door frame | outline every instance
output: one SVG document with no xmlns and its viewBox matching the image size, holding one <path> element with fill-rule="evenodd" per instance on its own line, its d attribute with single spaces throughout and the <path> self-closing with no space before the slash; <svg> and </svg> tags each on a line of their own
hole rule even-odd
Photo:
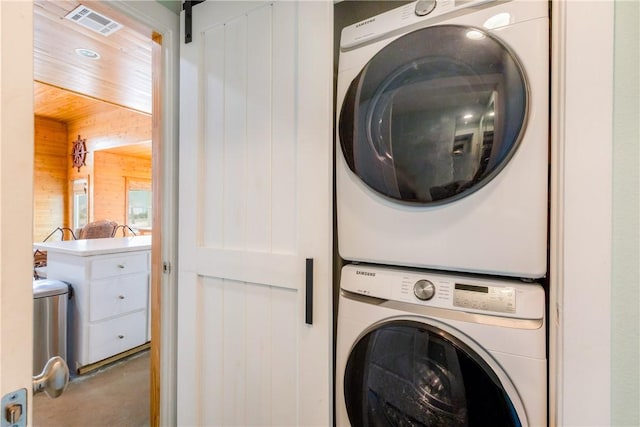
<svg viewBox="0 0 640 427">
<path fill-rule="evenodd" d="M 614 1 L 590 2 L 555 0 L 551 2 L 552 27 L 551 32 L 551 175 L 549 301 L 549 425 L 611 425 L 611 352 L 612 226 L 612 194 L 614 30 Z M 590 95 L 585 103 L 585 87 Z"/>
<path fill-rule="evenodd" d="M 33 153 L 34 125 L 33 102 L 33 3 L 20 1 L 0 1 L 0 94 L 0 213 L 0 397 L 24 388 L 27 407 L 24 416 L 31 421 L 32 403 L 33 347 L 33 295 L 30 283 L 33 276 L 33 176 L 34 166 Z"/>
<path fill-rule="evenodd" d="M 27 397 L 31 402 L 32 348 L 32 289 L 20 285 L 21 278 L 32 276 L 32 258 L 21 258 L 15 254 L 32 252 L 33 233 L 14 237 L 14 230 L 32 230 L 33 200 L 22 195 L 33 192 L 33 153 L 32 144 L 15 144 L 15 141 L 33 140 L 33 72 L 26 72 L 33 67 L 33 5 L 29 2 L 0 2 L 0 41 L 12 33 L 12 43 L 6 43 L 1 55 L 7 65 L 2 67 L 0 74 L 10 90 L 3 92 L 2 103 L 12 106 L 3 110 L 0 125 L 7 125 L 0 135 L 2 143 L 0 160 L 7 159 L 0 167 L 3 176 L 22 177 L 4 188 L 3 200 L 13 200 L 0 217 L 0 236 L 3 242 L 12 242 L 11 251 L 0 251 L 0 258 L 8 260 L 0 278 L 0 329 L 2 341 L 19 343 L 5 349 L 0 343 L 0 382 L 3 392 L 12 391 L 23 387 L 27 389 Z M 159 3 L 121 0 L 102 0 L 103 6 L 113 8 L 154 31 L 148 37 L 154 41 L 163 41 L 153 52 L 161 52 L 160 62 L 154 63 L 154 67 L 160 68 L 160 78 L 154 81 L 154 89 L 159 89 L 163 96 L 154 106 L 154 136 L 163 142 L 159 150 L 154 150 L 154 165 L 162 168 L 162 176 L 157 175 L 160 191 L 156 212 L 165 212 L 156 220 L 158 234 L 163 240 L 155 239 L 152 251 L 152 281 L 151 292 L 154 314 L 152 318 L 152 339 L 156 344 L 152 350 L 150 425 L 176 425 L 175 359 L 177 279 L 171 268 L 177 264 L 177 189 L 178 95 L 179 17 Z M 32 404 L 27 407 L 27 418 L 32 419 Z"/>
<path fill-rule="evenodd" d="M 110 0 L 108 5 L 153 30 L 153 41 L 162 43 L 154 46 L 154 67 L 160 67 L 159 80 L 154 76 L 154 93 L 161 92 L 160 101 L 153 100 L 153 135 L 154 217 L 154 234 L 152 250 L 151 292 L 151 391 L 150 425 L 176 425 L 176 357 L 177 281 L 177 247 L 178 225 L 177 221 L 178 195 L 177 179 L 178 175 L 178 110 L 180 17 L 156 1 L 142 1 Z"/>
</svg>

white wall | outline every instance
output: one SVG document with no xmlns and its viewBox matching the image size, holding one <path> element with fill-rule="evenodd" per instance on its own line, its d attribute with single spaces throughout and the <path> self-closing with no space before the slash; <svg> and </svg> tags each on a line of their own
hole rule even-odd
<svg viewBox="0 0 640 427">
<path fill-rule="evenodd" d="M 615 5 L 615 15 L 613 141 L 613 219 L 611 314 L 611 426 L 640 426 L 640 412 L 638 403 L 640 399 L 640 360 L 639 356 L 640 342 L 639 338 L 640 330 L 640 272 L 639 268 L 640 252 L 639 244 L 640 228 L 640 156 L 640 93 L 639 89 L 640 77 L 640 3 L 635 1 L 617 1 Z"/>
</svg>

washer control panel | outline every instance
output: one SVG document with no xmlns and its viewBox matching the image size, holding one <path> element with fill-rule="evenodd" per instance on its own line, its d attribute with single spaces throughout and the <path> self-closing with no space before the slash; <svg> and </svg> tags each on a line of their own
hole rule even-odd
<svg viewBox="0 0 640 427">
<path fill-rule="evenodd" d="M 502 316 L 537 319 L 542 318 L 544 310 L 544 289 L 537 283 L 523 283 L 515 279 L 489 278 L 478 276 L 458 274 L 445 274 L 438 272 L 415 270 L 405 270 L 394 267 L 382 267 L 359 264 L 348 264 L 343 267 L 340 285 L 342 290 L 385 300 L 402 302 L 432 307 L 476 313 L 494 314 Z"/>
<path fill-rule="evenodd" d="M 397 31 L 402 30 L 411 31 L 428 25 L 436 19 L 450 14 L 459 13 L 462 9 L 475 7 L 496 2 L 495 0 L 417 0 L 368 18 L 343 28 L 340 39 L 340 45 L 342 49 L 350 49 L 368 42 L 387 36 L 392 36 Z M 496 13 L 488 10 L 486 18 L 477 19 L 478 23 L 481 23 Z M 484 11 L 479 12 L 485 15 Z"/>
<path fill-rule="evenodd" d="M 454 306 L 459 307 L 506 313 L 514 313 L 516 306 L 516 296 L 514 287 L 499 287 L 470 285 L 462 283 L 454 283 L 453 302 Z"/>
</svg>

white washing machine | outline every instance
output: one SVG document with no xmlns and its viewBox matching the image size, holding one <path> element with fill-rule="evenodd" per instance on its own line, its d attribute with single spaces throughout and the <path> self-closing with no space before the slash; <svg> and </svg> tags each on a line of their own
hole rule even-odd
<svg viewBox="0 0 640 427">
<path fill-rule="evenodd" d="M 547 426 L 547 371 L 545 329 L 545 298 L 543 288 L 536 284 L 524 284 L 516 280 L 480 278 L 468 275 L 454 276 L 416 270 L 405 270 L 352 264 L 343 267 L 339 301 L 336 364 L 336 423 L 338 427 L 445 426 Z"/>
<path fill-rule="evenodd" d="M 343 260 L 528 278 L 544 277 L 547 269 L 548 143 L 548 27 L 548 3 L 544 1 L 431 0 L 413 2 L 342 29 L 338 74 L 336 174 L 338 246 Z"/>
</svg>

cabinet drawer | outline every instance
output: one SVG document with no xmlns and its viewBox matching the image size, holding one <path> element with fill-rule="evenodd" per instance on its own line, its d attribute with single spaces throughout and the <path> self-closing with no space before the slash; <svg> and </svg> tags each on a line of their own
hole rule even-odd
<svg viewBox="0 0 640 427">
<path fill-rule="evenodd" d="M 106 321 L 89 324 L 89 331 L 88 360 L 83 362 L 83 364 L 88 364 L 96 362 L 134 347 L 144 344 L 146 341 L 146 311 L 140 311 Z"/>
<path fill-rule="evenodd" d="M 91 261 L 90 278 L 95 279 L 118 276 L 132 273 L 145 272 L 149 271 L 148 252 L 132 252 L 130 253 L 125 253 L 113 256 L 98 257 Z"/>
<path fill-rule="evenodd" d="M 90 287 L 89 298 L 89 320 L 92 322 L 147 308 L 148 298 L 148 288 L 149 276 L 147 272 L 132 274 L 117 277 L 91 281 L 89 287 Z"/>
</svg>

